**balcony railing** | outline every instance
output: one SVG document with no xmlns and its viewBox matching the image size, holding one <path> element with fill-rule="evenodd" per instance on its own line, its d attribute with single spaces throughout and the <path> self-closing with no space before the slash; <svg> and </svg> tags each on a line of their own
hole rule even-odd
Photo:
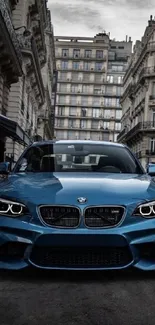
<svg viewBox="0 0 155 325">
<path fill-rule="evenodd" d="M 139 75 L 139 81 L 140 81 L 144 78 L 148 77 L 155 76 L 155 67 L 146 67 L 144 68 L 143 68 Z"/>
<path fill-rule="evenodd" d="M 72 71 L 79 72 L 77 71 L 92 72 L 105 73 L 105 68 L 98 68 L 94 67 L 86 68 L 82 66 L 77 67 L 79 68 L 72 67 L 74 66 L 70 67 L 68 66 L 64 67 L 66 66 L 63 67 L 59 65 L 57 67 L 58 72 L 59 70 L 64 71 Z"/>
<path fill-rule="evenodd" d="M 127 128 L 126 128 L 120 132 L 120 133 L 117 139 L 119 140 L 117 141 L 127 140 L 134 137 L 137 133 L 142 132 L 146 132 L 144 131 L 151 132 L 155 132 L 155 121 L 149 121 L 145 122 L 140 122 L 135 126 L 128 131 Z"/>
<path fill-rule="evenodd" d="M 76 55 L 72 54 L 71 56 L 71 54 L 67 54 L 65 55 L 61 53 L 60 53 L 56 54 L 56 56 L 57 60 L 58 58 L 65 59 L 77 60 L 81 59 L 86 60 L 99 60 L 106 61 L 107 57 L 105 56 L 88 55 L 82 54 Z"/>
</svg>

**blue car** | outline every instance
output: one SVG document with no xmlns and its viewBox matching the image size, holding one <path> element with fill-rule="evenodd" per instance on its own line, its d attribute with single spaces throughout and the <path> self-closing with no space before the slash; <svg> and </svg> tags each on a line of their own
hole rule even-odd
<svg viewBox="0 0 155 325">
<path fill-rule="evenodd" d="M 86 141 L 45 141 L 35 143 L 26 149 L 10 173 L 8 163 L 0 163 L 0 269 L 6 269 L 17 270 L 32 266 L 42 269 L 87 270 L 97 270 L 124 269 L 132 266 L 144 270 L 155 270 L 155 179 L 146 173 L 137 159 L 125 145 L 108 142 Z"/>
</svg>

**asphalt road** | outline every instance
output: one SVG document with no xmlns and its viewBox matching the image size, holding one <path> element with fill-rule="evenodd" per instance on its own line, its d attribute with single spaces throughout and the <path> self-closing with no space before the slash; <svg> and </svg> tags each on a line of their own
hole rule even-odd
<svg viewBox="0 0 155 325">
<path fill-rule="evenodd" d="M 155 325 L 155 273 L 148 273 L 128 271 L 122 272 L 112 272 L 94 273 L 52 272 L 41 272 L 37 270 L 25 272 L 12 273 L 4 272 L 0 272 L 0 325 L 68 325 L 129 325 L 127 324 L 151 325 Z"/>
</svg>

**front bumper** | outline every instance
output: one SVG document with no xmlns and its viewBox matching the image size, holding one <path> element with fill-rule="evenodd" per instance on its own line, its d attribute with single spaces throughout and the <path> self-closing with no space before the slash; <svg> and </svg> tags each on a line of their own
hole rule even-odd
<svg viewBox="0 0 155 325">
<path fill-rule="evenodd" d="M 134 223 L 114 228 L 97 230 L 80 228 L 73 230 L 51 228 L 36 224 L 32 220 L 28 222 L 15 219 L 11 223 L 9 218 L 0 217 L 0 269 L 9 269 L 13 270 L 22 269 L 32 265 L 38 268 L 72 270 L 95 270 L 124 269 L 133 266 L 142 270 L 155 270 L 155 219 L 138 221 Z"/>
</svg>

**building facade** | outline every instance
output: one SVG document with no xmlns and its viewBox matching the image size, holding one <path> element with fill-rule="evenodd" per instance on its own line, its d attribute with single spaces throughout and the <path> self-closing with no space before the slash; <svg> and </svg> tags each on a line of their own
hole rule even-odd
<svg viewBox="0 0 155 325">
<path fill-rule="evenodd" d="M 128 68 L 124 78 L 124 89 L 121 102 L 122 106 L 122 124 L 121 131 L 118 137 L 118 141 L 127 144 L 134 152 L 140 160 L 144 168 L 147 163 L 152 161 L 155 162 L 155 19 L 151 16 L 141 41 L 136 42 L 133 53 L 128 63 Z"/>
<path fill-rule="evenodd" d="M 13 157 L 13 160 L 16 161 L 26 145 L 38 139 L 52 138 L 54 127 L 50 120 L 53 108 L 51 103 L 52 97 L 54 74 L 55 67 L 54 64 L 54 39 L 51 21 L 50 13 L 47 7 L 47 0 L 19 0 L 14 2 L 14 9 L 11 13 L 11 20 L 14 32 L 20 49 L 21 69 L 20 75 L 15 81 L 10 83 L 10 87 L 8 93 L 8 100 L 5 111 L 3 108 L 3 115 L 17 125 L 20 130 L 22 141 L 18 142 L 13 138 L 7 137 L 6 142 L 5 158 Z"/>
<path fill-rule="evenodd" d="M 16 83 L 22 75 L 22 55 L 19 43 L 13 26 L 12 19 L 13 11 L 15 8 L 17 1 L 1 0 L 0 3 L 0 161 L 4 161 L 5 147 L 5 142 L 6 136 L 13 137 L 17 141 L 21 141 L 20 135 L 24 136 L 21 131 L 15 123 L 4 117 L 6 114 L 8 106 L 9 95 L 10 85 Z"/>
<path fill-rule="evenodd" d="M 52 139 L 54 138 L 54 128 L 55 108 L 55 104 L 56 90 L 57 80 L 56 65 L 55 54 L 54 35 L 53 26 L 51 22 L 51 15 L 49 9 L 47 12 L 47 25 L 45 31 L 45 37 L 46 51 L 47 59 L 45 64 L 43 68 L 42 69 L 42 74 L 45 92 L 45 102 L 41 110 L 39 111 L 37 125 L 37 133 L 43 140 Z"/>
<path fill-rule="evenodd" d="M 76 37 L 55 37 L 56 63 L 58 74 L 57 95 L 56 104 L 55 127 L 55 137 L 58 139 L 83 139 L 116 141 L 118 135 L 121 128 L 120 122 L 122 115 L 122 111 L 120 103 L 120 98 L 122 94 L 123 86 L 122 81 L 126 70 L 127 62 L 132 50 L 132 43 L 130 38 L 122 42 L 118 42 L 110 39 L 109 35 L 105 33 L 99 33 L 94 38 Z"/>
</svg>

